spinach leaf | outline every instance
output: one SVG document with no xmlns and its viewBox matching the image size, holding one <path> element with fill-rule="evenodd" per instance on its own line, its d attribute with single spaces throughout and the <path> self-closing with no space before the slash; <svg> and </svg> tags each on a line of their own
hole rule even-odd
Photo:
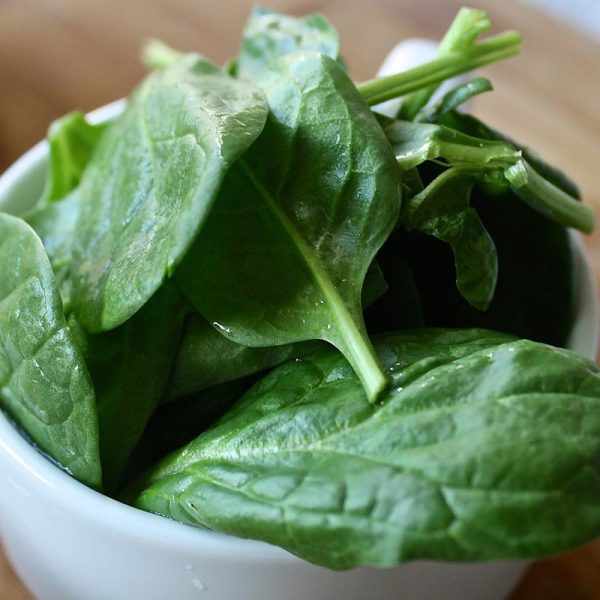
<svg viewBox="0 0 600 600">
<path fill-rule="evenodd" d="M 301 18 L 296 18 L 278 13 L 264 8 L 255 8 L 251 13 L 243 33 L 242 44 L 237 62 L 236 75 L 242 78 L 254 80 L 261 77 L 268 68 L 281 57 L 300 51 L 312 51 L 321 53 L 334 59 L 339 57 L 339 39 L 337 31 L 325 17 L 319 14 L 310 14 Z"/>
<path fill-rule="evenodd" d="M 184 318 L 189 311 L 189 306 L 175 286 L 167 283 L 163 285 L 144 307 L 123 325 L 109 332 L 98 335 L 88 335 L 80 331 L 85 341 L 82 345 L 96 390 L 100 437 L 100 451 L 106 491 L 110 493 L 117 489 L 130 456 L 151 417 L 165 393 L 172 371 L 182 334 Z"/>
<path fill-rule="evenodd" d="M 383 336 L 376 344 L 394 387 L 377 405 L 370 404 L 347 362 L 331 349 L 279 368 L 255 385 L 217 425 L 165 460 L 140 483 L 147 486 L 135 497 L 135 505 L 191 524 L 278 544 L 303 558 L 331 568 L 349 568 L 365 564 L 386 568 L 414 558 L 472 560 L 542 556 L 594 538 L 600 531 L 600 375 L 595 364 L 575 353 L 484 331 L 417 331 Z"/>
<path fill-rule="evenodd" d="M 321 346 L 316 342 L 304 342 L 265 347 L 249 347 L 235 342 L 225 337 L 198 314 L 192 314 L 187 319 L 184 336 L 178 353 L 174 371 L 167 395 L 167 401 L 189 395 L 222 383 L 236 380 L 280 364 L 292 358 L 313 352 Z"/>
<path fill-rule="evenodd" d="M 40 205 L 23 215 L 23 219 L 32 227 L 41 240 L 55 275 L 63 303 L 63 311 L 68 314 L 70 310 L 71 282 L 72 244 L 80 208 L 81 198 L 77 187 L 63 199 L 44 205 Z"/>
<path fill-rule="evenodd" d="M 236 343 L 223 335 L 196 313 L 189 316 L 186 323 L 185 332 L 179 351 L 174 372 L 166 399 L 170 400 L 195 393 L 218 384 L 239 379 L 278 365 L 292 358 L 310 354 L 322 345 L 318 342 L 314 341 L 263 347 L 251 347 Z M 368 271 L 362 293 L 362 302 L 365 307 L 370 305 L 382 296 L 388 288 L 379 265 L 374 261 Z"/>
<path fill-rule="evenodd" d="M 362 318 L 361 292 L 365 275 L 376 253 L 395 225 L 400 205 L 399 174 L 391 150 L 379 125 L 346 74 L 332 58 L 316 54 L 302 53 L 282 59 L 261 83 L 267 97 L 271 111 L 263 134 L 226 177 L 219 198 L 204 228 L 177 272 L 177 281 L 199 312 L 228 338 L 248 346 L 268 346 L 320 338 L 338 346 L 358 372 L 370 398 L 375 399 L 387 383 L 366 334 Z"/>
<path fill-rule="evenodd" d="M 453 254 L 445 244 L 417 232 L 399 232 L 395 236 L 399 255 L 407 260 L 414 275 L 421 299 L 425 324 L 434 327 L 483 327 L 508 332 L 516 336 L 564 347 L 573 321 L 572 252 L 568 231 L 519 200 L 510 190 L 501 195 L 489 193 L 477 183 L 471 193 L 471 204 L 494 242 L 498 258 L 498 277 L 494 298 L 485 313 L 471 307 L 456 289 L 456 275 Z M 393 286 L 391 275 L 386 271 L 386 277 Z"/>
<path fill-rule="evenodd" d="M 401 217 L 402 224 L 409 230 L 416 230 L 435 237 L 451 246 L 454 256 L 457 288 L 465 299 L 475 308 L 484 311 L 488 308 L 494 296 L 498 273 L 498 262 L 496 249 L 492 239 L 482 223 L 477 213 L 470 205 L 471 189 L 474 183 L 474 171 L 469 168 L 453 167 L 446 170 L 432 181 L 424 190 L 410 199 L 406 204 Z"/>
<path fill-rule="evenodd" d="M 94 125 L 89 124 L 82 112 L 73 112 L 54 122 L 51 126 L 48 133 L 49 151 L 49 168 L 45 187 L 39 204 L 43 206 L 48 203 L 63 198 L 78 186 L 84 170 L 91 158 L 101 136 L 107 127 L 107 123 Z"/>
<path fill-rule="evenodd" d="M 231 78 L 209 62 L 196 56 L 188 55 L 164 69 L 152 73 L 142 84 L 130 100 L 126 110 L 106 131 L 81 181 L 82 208 L 77 224 L 74 245 L 73 276 L 73 308 L 77 318 L 87 330 L 98 333 L 116 327 L 133 315 L 157 290 L 166 276 L 171 274 L 196 236 L 211 207 L 225 173 L 233 161 L 252 143 L 263 127 L 268 109 L 262 94 L 254 85 Z"/>
<path fill-rule="evenodd" d="M 94 392 L 84 360 L 65 321 L 60 298 L 51 268 L 40 240 L 24 221 L 4 214 L 0 214 L 0 404 L 39 446 L 82 482 L 96 488 L 101 487 L 101 472 L 98 448 L 98 429 Z"/>
</svg>

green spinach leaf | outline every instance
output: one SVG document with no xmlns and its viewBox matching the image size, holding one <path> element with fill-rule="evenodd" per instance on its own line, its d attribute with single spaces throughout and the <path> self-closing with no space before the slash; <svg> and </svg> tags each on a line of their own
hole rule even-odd
<svg viewBox="0 0 600 600">
<path fill-rule="evenodd" d="M 49 153 L 49 169 L 43 194 L 39 204 L 43 206 L 50 202 L 64 198 L 78 186 L 84 171 L 94 152 L 103 133 L 107 127 L 106 123 L 94 125 L 90 124 L 81 112 L 73 112 L 54 122 L 51 126 L 48 133 Z"/>
<path fill-rule="evenodd" d="M 250 145 L 262 130 L 268 109 L 261 91 L 250 83 L 231 78 L 209 62 L 194 55 L 187 55 L 166 68 L 153 73 L 147 78 L 129 101 L 126 111 L 105 132 L 81 182 L 82 207 L 77 224 L 74 246 L 72 307 L 78 319 L 87 330 L 97 333 L 114 328 L 128 319 L 149 299 L 181 260 L 204 222 L 228 168 Z"/>
<path fill-rule="evenodd" d="M 498 262 L 496 249 L 492 239 L 482 223 L 477 213 L 470 205 L 470 197 L 476 171 L 468 167 L 451 167 L 438 176 L 421 192 L 410 199 L 405 205 L 401 219 L 402 224 L 409 230 L 416 230 L 435 237 L 451 246 L 454 256 L 457 288 L 465 299 L 474 307 L 483 311 L 487 310 L 493 298 L 498 276 Z"/>
<path fill-rule="evenodd" d="M 400 205 L 399 174 L 393 155 L 381 128 L 345 73 L 333 59 L 319 54 L 302 53 L 282 59 L 262 82 L 271 111 L 264 133 L 227 176 L 207 223 L 177 272 L 177 281 L 199 312 L 228 338 L 248 346 L 268 346 L 321 338 L 339 347 L 357 371 L 370 397 L 375 398 L 387 384 L 366 334 L 362 318 L 361 295 L 365 275 L 376 253 L 395 225 Z"/>
<path fill-rule="evenodd" d="M 600 531 L 600 376 L 597 366 L 575 353 L 484 331 L 423 331 L 384 335 L 376 345 L 393 382 L 393 389 L 376 405 L 370 404 L 347 362 L 330 349 L 277 369 L 253 387 L 219 423 L 183 449 L 169 456 L 139 484 L 146 487 L 135 497 L 135 505 L 191 524 L 275 543 L 308 560 L 333 568 L 349 568 L 365 564 L 386 568 L 412 559 L 474 560 L 535 557 L 553 553 L 596 537 Z"/>
<path fill-rule="evenodd" d="M 164 395 L 172 373 L 182 334 L 184 318 L 190 309 L 177 287 L 166 282 L 140 311 L 120 327 L 100 335 L 87 335 L 81 330 L 84 341 L 82 345 L 96 391 L 100 436 L 100 451 L 106 491 L 112 494 L 118 487 L 132 451 L 138 442 L 147 424 Z"/>
<path fill-rule="evenodd" d="M 189 316 L 186 323 L 185 332 L 178 355 L 174 372 L 166 399 L 170 400 L 189 395 L 222 383 L 239 379 L 278 365 L 292 358 L 309 354 L 321 347 L 321 343 L 314 341 L 263 347 L 251 347 L 236 343 L 223 335 L 196 313 Z M 365 307 L 371 305 L 387 291 L 387 284 L 378 263 L 374 262 L 368 270 L 362 292 L 362 302 Z"/>
<path fill-rule="evenodd" d="M 0 404 L 39 446 L 82 482 L 96 488 L 101 487 L 101 472 L 98 447 L 98 423 L 95 408 L 94 390 L 83 358 L 65 321 L 60 298 L 50 264 L 39 239 L 25 221 L 0 213 Z"/>
<path fill-rule="evenodd" d="M 68 314 L 70 310 L 71 286 L 72 247 L 75 230 L 80 210 L 81 199 L 78 188 L 76 188 L 63 199 L 44 205 L 40 205 L 23 215 L 24 220 L 32 227 L 41 240 L 55 275 L 63 303 L 63 311 Z"/>
<path fill-rule="evenodd" d="M 300 51 L 312 51 L 321 53 L 334 59 L 339 57 L 339 39 L 337 31 L 325 17 L 319 14 L 310 14 L 300 19 L 278 13 L 264 8 L 255 8 L 251 13 L 243 33 L 241 48 L 237 62 L 236 73 L 238 77 L 254 80 L 261 77 L 268 68 L 281 57 Z"/>
</svg>

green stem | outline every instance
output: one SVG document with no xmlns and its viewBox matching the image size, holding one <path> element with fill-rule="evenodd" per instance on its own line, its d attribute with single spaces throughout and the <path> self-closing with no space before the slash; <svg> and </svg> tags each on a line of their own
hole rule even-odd
<svg viewBox="0 0 600 600">
<path fill-rule="evenodd" d="M 372 105 L 399 97 L 423 88 L 440 83 L 447 79 L 485 65 L 505 59 L 515 55 L 519 52 L 521 43 L 521 36 L 516 32 L 509 31 L 490 38 L 479 44 L 462 51 L 449 53 L 448 55 L 434 59 L 424 64 L 391 76 L 373 79 L 360 84 L 358 88 L 368 104 Z"/>
<path fill-rule="evenodd" d="M 483 32 L 489 30 L 491 24 L 487 14 L 479 10 L 467 8 L 462 8 L 458 13 L 439 46 L 437 52 L 437 57 L 442 57 L 454 52 L 459 52 L 473 46 L 478 36 Z M 439 86 L 435 84 L 416 92 L 403 101 L 400 111 L 401 118 L 411 121 L 428 102 Z"/>
<path fill-rule="evenodd" d="M 543 177 L 523 159 L 515 165 L 505 171 L 505 176 L 513 186 L 513 190 L 522 200 L 560 224 L 569 227 L 573 227 L 585 233 L 591 233 L 594 228 L 594 213 L 590 207 L 579 202 Z"/>
</svg>

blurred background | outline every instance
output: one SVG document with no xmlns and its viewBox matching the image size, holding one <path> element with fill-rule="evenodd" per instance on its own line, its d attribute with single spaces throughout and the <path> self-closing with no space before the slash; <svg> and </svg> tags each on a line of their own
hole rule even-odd
<svg viewBox="0 0 600 600">
<path fill-rule="evenodd" d="M 0 173 L 24 151 L 45 136 L 50 121 L 74 109 L 89 110 L 128 94 L 145 73 L 138 58 L 143 39 L 155 36 L 180 49 L 198 51 L 221 63 L 236 53 L 245 18 L 256 1 L 241 0 L 0 0 Z M 522 56 L 484 70 L 494 84 L 496 92 L 478 97 L 473 111 L 492 125 L 539 151 L 550 162 L 556 164 L 580 185 L 584 198 L 600 214 L 600 0 L 482 0 L 468 4 L 489 11 L 496 32 L 515 28 L 525 36 Z M 319 10 L 339 28 L 343 52 L 356 82 L 372 77 L 388 51 L 405 37 L 441 38 L 463 0 L 261 0 L 269 8 L 298 15 Z M 520 600 L 600 600 L 600 543 L 533 566 L 512 598 Z M 21 600 L 30 598 L 11 571 L 0 549 L 0 599 Z M 600 273 L 600 232 L 585 239 L 596 273 Z"/>
</svg>

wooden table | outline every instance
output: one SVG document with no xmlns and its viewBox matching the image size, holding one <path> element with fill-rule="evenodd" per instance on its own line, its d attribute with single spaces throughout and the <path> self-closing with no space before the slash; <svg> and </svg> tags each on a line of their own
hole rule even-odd
<svg viewBox="0 0 600 600">
<path fill-rule="evenodd" d="M 244 20 L 254 1 L 147 0 L 0 0 L 0 172 L 45 134 L 49 121 L 77 107 L 85 111 L 127 94 L 144 73 L 137 59 L 140 43 L 146 36 L 158 37 L 179 48 L 197 50 L 220 62 L 236 52 Z M 501 2 L 481 0 L 476 4 L 490 11 L 496 30 L 518 28 L 526 38 L 522 56 L 486 70 L 497 90 L 477 101 L 476 113 L 500 129 L 542 151 L 547 160 L 558 164 L 579 183 L 586 199 L 600 214 L 600 46 L 590 39 L 513 0 Z M 440 38 L 460 4 L 460 0 L 376 0 L 272 1 L 270 7 L 297 15 L 317 10 L 326 14 L 340 30 L 344 54 L 357 81 L 371 77 L 389 49 L 402 38 L 418 36 Z M 513 595 L 513 600 L 578 600 L 600 598 L 600 542 L 533 566 Z M 0 550 L 0 599 L 12 600 L 31 598 L 14 575 Z M 586 240 L 596 273 L 600 273 L 600 233 Z"/>
</svg>

